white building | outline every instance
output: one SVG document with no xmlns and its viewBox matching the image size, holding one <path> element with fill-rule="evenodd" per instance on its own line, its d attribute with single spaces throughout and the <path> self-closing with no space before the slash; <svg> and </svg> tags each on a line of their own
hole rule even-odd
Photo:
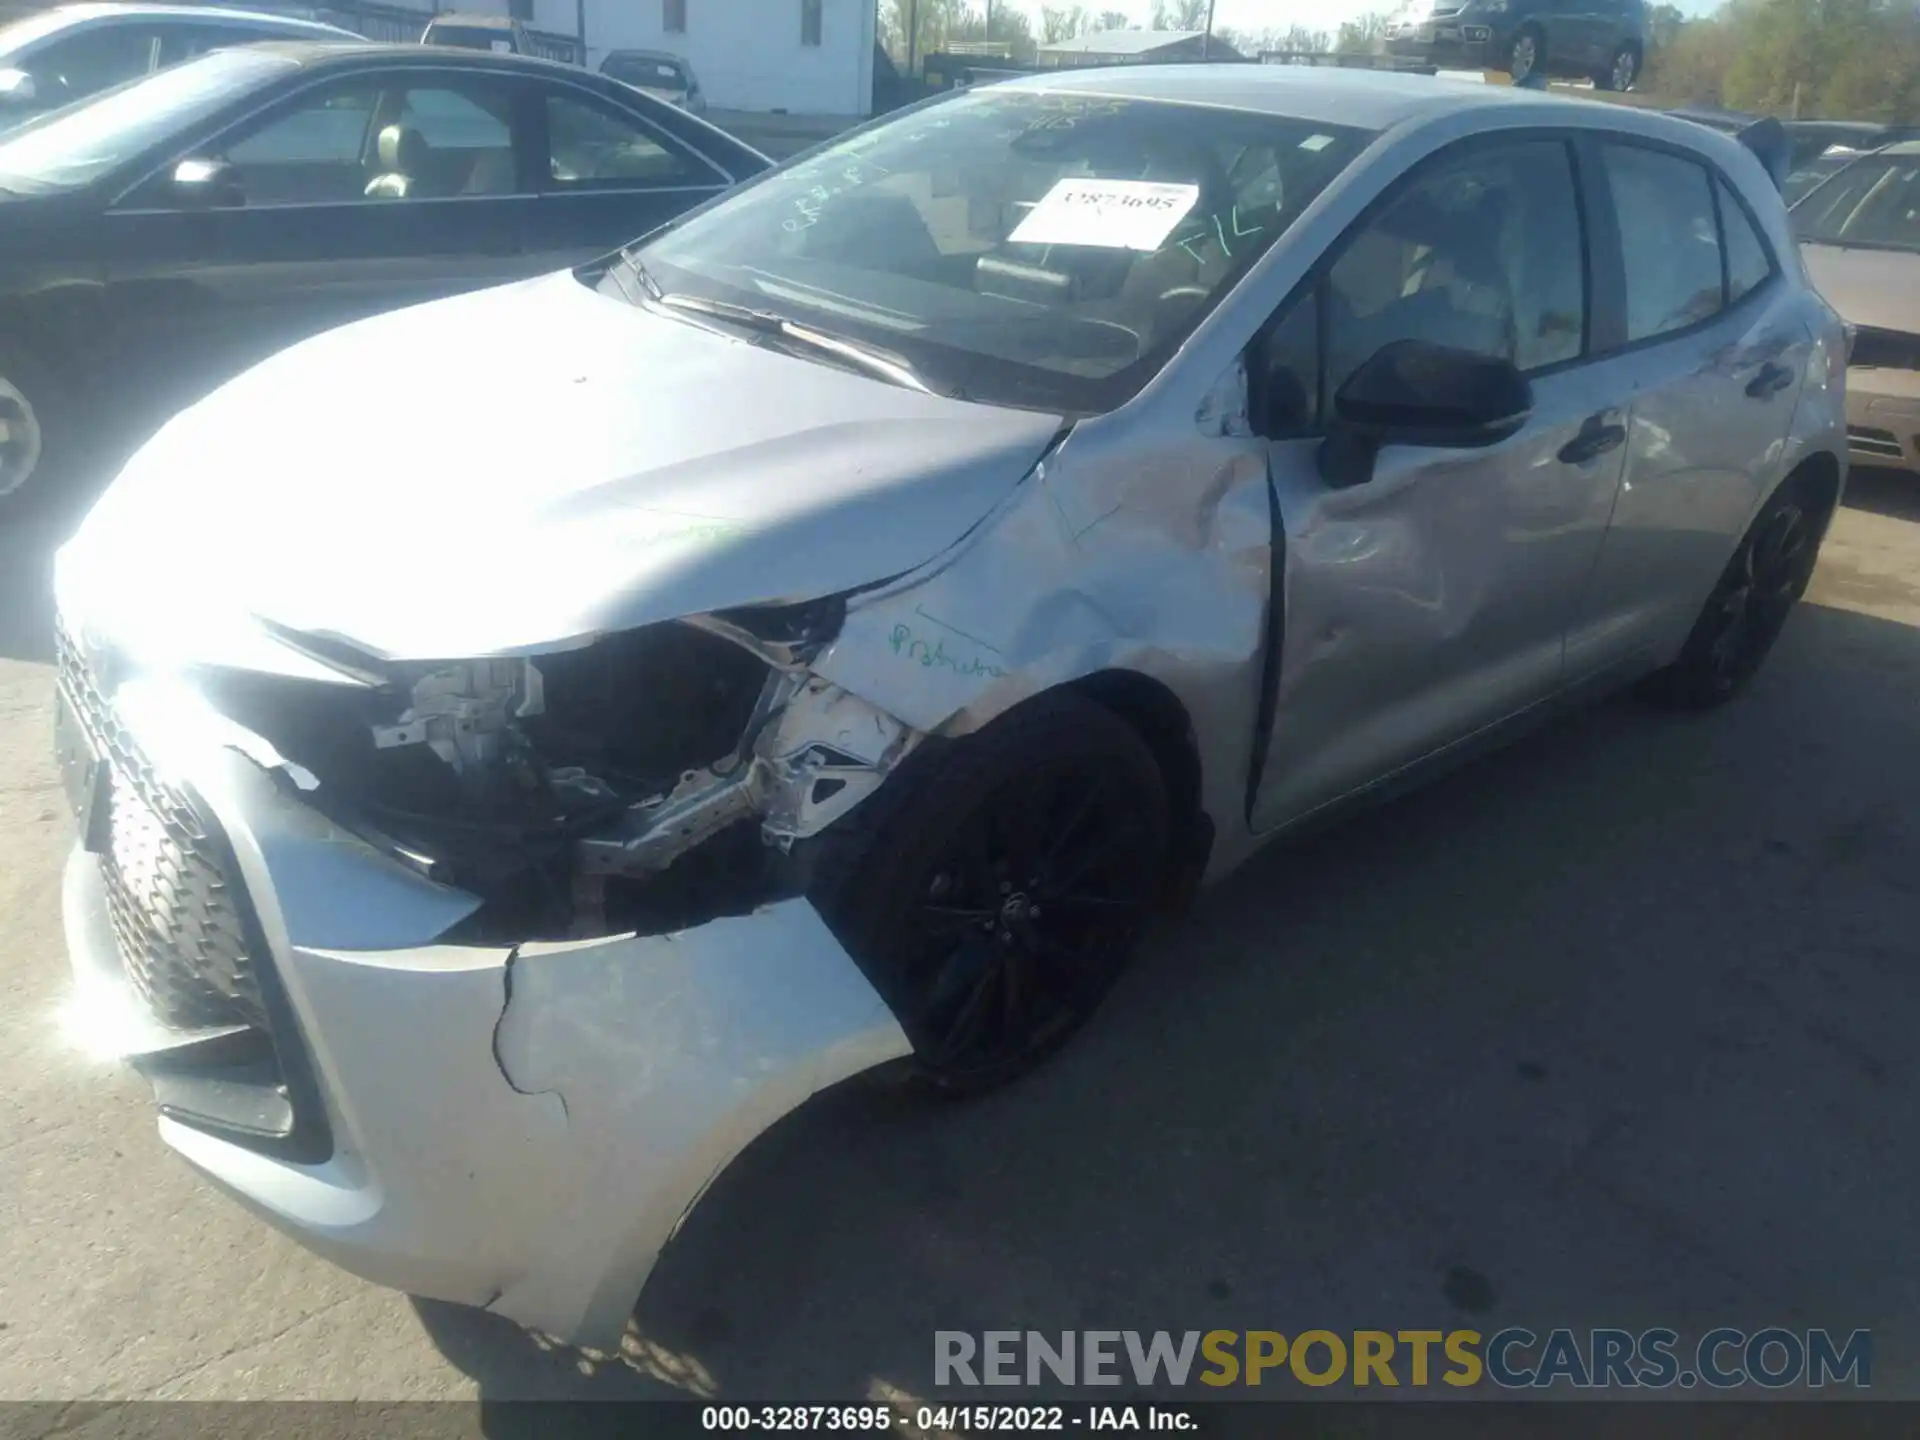
<svg viewBox="0 0 1920 1440">
<path fill-rule="evenodd" d="M 873 0 L 440 0 L 442 9 L 484 13 L 516 13 L 540 29 L 574 35 L 584 10 L 587 67 L 597 69 L 609 51 L 619 49 L 659 50 L 688 60 L 712 108 L 854 118 L 871 113 L 877 6 Z"/>
</svg>

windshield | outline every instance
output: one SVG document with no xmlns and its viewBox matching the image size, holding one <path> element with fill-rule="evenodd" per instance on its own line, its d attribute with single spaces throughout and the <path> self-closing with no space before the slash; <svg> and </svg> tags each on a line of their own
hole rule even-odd
<svg viewBox="0 0 1920 1440">
<path fill-rule="evenodd" d="M 271 76 L 298 67 L 283 57 L 246 50 L 218 51 L 133 80 L 50 113 L 0 137 L 0 187 L 23 194 L 79 189 L 137 157 Z"/>
<path fill-rule="evenodd" d="M 734 193 L 629 254 L 663 290 L 758 310 L 899 355 L 931 388 L 985 402 L 1065 413 L 1092 414 L 1123 404 L 1159 368 L 1220 298 L 1372 137 L 1362 130 L 1217 108 L 1043 92 L 986 89 L 964 92 L 857 133 Z M 628 293 L 609 275 L 605 293 Z"/>
<path fill-rule="evenodd" d="M 1790 172 L 1783 187 L 1783 194 L 1789 206 L 1856 158 L 1859 152 L 1847 148 L 1824 153 Z"/>
<path fill-rule="evenodd" d="M 1807 193 L 1791 212 L 1795 233 L 1801 241 L 1876 248 L 1920 251 L 1920 154 L 1865 156 Z"/>
<path fill-rule="evenodd" d="M 614 57 L 607 62 L 604 72 L 613 78 L 634 86 L 674 89 L 687 89 L 684 73 L 679 65 L 671 60 L 637 57 Z"/>
<path fill-rule="evenodd" d="M 57 10 L 49 10 L 0 27 L 0 67 L 6 66 L 19 52 L 43 37 L 57 32 L 71 25 L 71 19 Z"/>
</svg>

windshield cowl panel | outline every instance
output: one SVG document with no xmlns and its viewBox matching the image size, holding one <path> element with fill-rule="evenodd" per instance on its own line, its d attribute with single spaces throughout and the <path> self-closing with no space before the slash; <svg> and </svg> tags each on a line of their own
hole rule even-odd
<svg viewBox="0 0 1920 1440">
<path fill-rule="evenodd" d="M 772 315 L 850 343 L 894 355 L 933 390 L 991 404 L 1083 416 L 1121 406 L 1156 374 L 1200 322 L 1372 138 L 1372 132 L 1259 113 L 1099 96 L 983 91 L 959 95 L 856 133 L 690 217 L 633 253 L 666 292 Z"/>
</svg>

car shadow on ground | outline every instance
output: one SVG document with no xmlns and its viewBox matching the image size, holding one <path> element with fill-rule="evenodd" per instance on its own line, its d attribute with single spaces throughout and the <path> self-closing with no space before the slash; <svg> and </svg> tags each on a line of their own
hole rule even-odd
<svg viewBox="0 0 1920 1440">
<path fill-rule="evenodd" d="M 1920 713 L 1920 629 L 1809 603 L 1746 697 L 1711 715 L 1670 715 L 1622 699 L 1569 718 L 1420 792 L 1263 856 L 1157 935 L 1089 1031 L 1050 1066 L 1009 1091 L 964 1105 L 913 1103 L 857 1083 L 819 1097 L 753 1145 L 714 1185 L 660 1262 L 618 1354 L 582 1353 L 462 1307 L 416 1302 L 429 1335 L 490 1401 L 717 1396 L 735 1402 L 959 1398 L 933 1388 L 936 1330 L 1472 1328 L 1665 1325 L 1695 1337 L 1715 1324 L 1874 1329 L 1876 1395 L 1904 1394 L 1920 1260 L 1906 1240 L 1920 1169 L 1910 1135 L 1920 994 L 1909 978 L 1920 861 L 1920 766 L 1913 763 L 1914 716 Z M 521 1435 L 535 1417 L 497 1404 L 482 1423 L 495 1436 Z M 1282 1382 L 1247 1398 L 1299 1396 Z"/>
<path fill-rule="evenodd" d="M 74 532 L 105 485 L 104 479 L 76 485 L 16 516 L 0 511 L 0 658 L 49 664 L 54 659 L 52 578 L 54 553 Z"/>
<path fill-rule="evenodd" d="M 1855 466 L 1850 471 L 1847 485 L 1846 504 L 1848 508 L 1858 509 L 1900 520 L 1920 522 L 1920 475 L 1900 470 Z"/>
</svg>

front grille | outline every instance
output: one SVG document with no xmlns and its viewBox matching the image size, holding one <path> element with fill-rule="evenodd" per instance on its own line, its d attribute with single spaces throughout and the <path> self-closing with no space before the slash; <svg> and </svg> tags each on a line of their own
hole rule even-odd
<svg viewBox="0 0 1920 1440">
<path fill-rule="evenodd" d="M 75 718 L 111 770 L 110 815 L 101 867 L 109 919 L 128 979 L 164 1024 L 184 1029 L 247 1025 L 266 1029 L 267 1019 L 241 908 L 244 902 L 239 877 L 229 872 L 215 826 L 188 791 L 162 778 L 121 724 L 98 686 L 84 655 L 62 628 L 56 635 L 59 680 Z"/>
<path fill-rule="evenodd" d="M 1854 333 L 1848 357 L 1850 366 L 1875 368 L 1920 369 L 1920 336 L 1900 331 L 1860 325 Z"/>
<path fill-rule="evenodd" d="M 1895 459 L 1904 459 L 1899 438 L 1892 432 L 1878 428 L 1849 425 L 1847 431 L 1850 448 L 1861 453 Z"/>
</svg>

